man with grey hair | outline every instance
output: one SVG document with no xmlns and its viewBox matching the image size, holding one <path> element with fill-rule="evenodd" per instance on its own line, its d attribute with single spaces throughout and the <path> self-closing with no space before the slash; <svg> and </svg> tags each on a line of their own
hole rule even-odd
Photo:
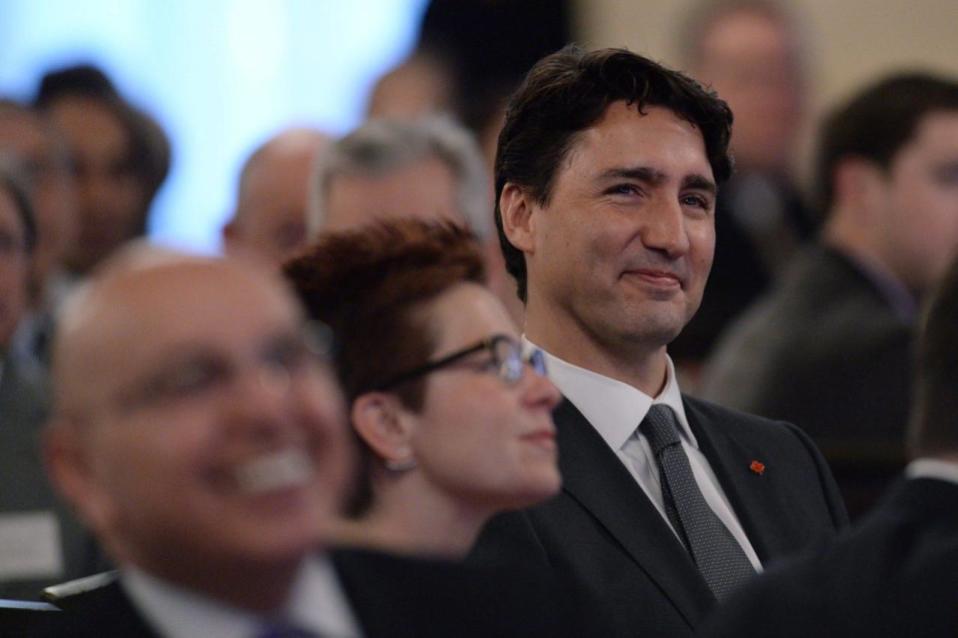
<svg viewBox="0 0 958 638">
<path fill-rule="evenodd" d="M 520 322 L 523 311 L 505 267 L 493 226 L 491 183 L 484 159 L 476 141 L 465 128 L 446 116 L 431 116 L 413 120 L 373 119 L 330 146 L 319 159 L 308 216 L 309 235 L 314 236 L 323 231 L 357 227 L 377 219 L 401 217 L 438 218 L 463 223 L 474 232 L 482 244 L 487 267 L 489 287 L 505 305 L 515 319 Z"/>
<path fill-rule="evenodd" d="M 492 215 L 490 205 L 489 179 L 477 144 L 468 132 L 450 119 L 442 117 L 430 117 L 411 121 L 386 119 L 370 121 L 332 145 L 320 160 L 314 181 L 315 193 L 309 212 L 310 234 L 332 229 L 339 230 L 386 217 L 446 218 L 466 224 L 483 240 L 492 235 Z"/>
</svg>

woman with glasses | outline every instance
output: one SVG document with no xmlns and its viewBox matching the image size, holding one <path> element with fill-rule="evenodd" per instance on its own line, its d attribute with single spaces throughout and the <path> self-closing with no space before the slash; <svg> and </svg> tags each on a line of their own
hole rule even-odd
<svg viewBox="0 0 958 638">
<path fill-rule="evenodd" d="M 398 219 L 355 231 L 325 235 L 308 251 L 285 265 L 285 272 L 313 317 L 330 325 L 337 340 L 336 366 L 350 405 L 351 424 L 361 444 L 363 467 L 347 525 L 347 541 L 408 553 L 463 556 L 471 547 L 481 527 L 495 512 L 532 505 L 555 494 L 560 487 L 552 412 L 561 395 L 545 377 L 540 353 L 524 356 L 518 332 L 502 304 L 483 285 L 484 270 L 480 248 L 469 232 L 452 225 Z"/>
</svg>

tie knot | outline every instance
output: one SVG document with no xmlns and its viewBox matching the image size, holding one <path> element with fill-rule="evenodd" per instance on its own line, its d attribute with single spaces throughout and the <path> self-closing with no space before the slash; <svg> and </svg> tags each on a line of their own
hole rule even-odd
<svg viewBox="0 0 958 638">
<path fill-rule="evenodd" d="M 640 425 L 641 432 L 647 437 L 653 452 L 657 456 L 664 448 L 681 443 L 674 413 L 670 407 L 662 404 L 654 404 L 650 409 Z"/>
</svg>

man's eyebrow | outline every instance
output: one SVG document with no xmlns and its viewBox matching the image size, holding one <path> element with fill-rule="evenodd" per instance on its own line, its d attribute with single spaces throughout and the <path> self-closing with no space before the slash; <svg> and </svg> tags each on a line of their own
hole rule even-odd
<svg viewBox="0 0 958 638">
<path fill-rule="evenodd" d="M 958 176 L 958 158 L 943 161 L 932 168 L 934 175 L 940 179 L 951 179 Z"/>
<path fill-rule="evenodd" d="M 634 167 L 617 167 L 608 169 L 599 174 L 598 178 L 601 182 L 616 179 L 630 179 L 654 185 L 659 185 L 667 180 L 667 176 L 664 172 L 650 167 L 638 166 Z M 717 193 L 717 186 L 713 180 L 703 175 L 695 174 L 684 177 L 682 181 L 682 188 L 691 188 L 705 191 L 711 194 Z"/>
<path fill-rule="evenodd" d="M 702 175 L 694 174 L 685 177 L 682 182 L 682 187 L 705 191 L 713 195 L 717 193 L 717 186 L 713 180 Z"/>
<path fill-rule="evenodd" d="M 665 173 L 651 167 L 639 166 L 634 167 L 616 167 L 608 169 L 599 174 L 598 179 L 604 181 L 615 179 L 630 179 L 656 185 L 665 181 L 666 177 Z"/>
</svg>

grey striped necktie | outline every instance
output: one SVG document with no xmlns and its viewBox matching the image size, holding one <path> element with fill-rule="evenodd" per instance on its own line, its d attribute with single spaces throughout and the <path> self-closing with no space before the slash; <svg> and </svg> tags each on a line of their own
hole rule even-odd
<svg viewBox="0 0 958 638">
<path fill-rule="evenodd" d="M 666 513 L 671 523 L 682 539 L 706 582 L 718 600 L 722 600 L 745 580 L 754 575 L 755 571 L 740 545 L 707 503 L 696 482 L 687 456 L 682 447 L 673 410 L 666 405 L 656 404 L 651 407 L 640 427 L 642 433 L 647 437 L 659 467 Z"/>
</svg>

